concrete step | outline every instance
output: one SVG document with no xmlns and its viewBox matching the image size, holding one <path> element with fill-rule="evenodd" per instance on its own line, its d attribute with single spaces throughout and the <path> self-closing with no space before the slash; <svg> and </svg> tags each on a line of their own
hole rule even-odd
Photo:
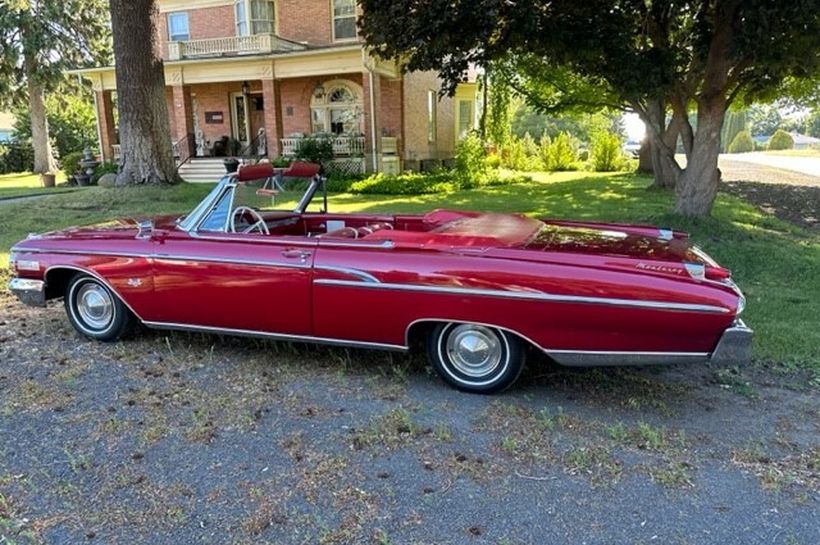
<svg viewBox="0 0 820 545">
<path fill-rule="evenodd" d="M 186 163 L 179 168 L 179 174 L 185 180 L 192 183 L 217 183 L 225 174 L 225 170 L 222 158 L 202 158 L 195 159 Z"/>
</svg>

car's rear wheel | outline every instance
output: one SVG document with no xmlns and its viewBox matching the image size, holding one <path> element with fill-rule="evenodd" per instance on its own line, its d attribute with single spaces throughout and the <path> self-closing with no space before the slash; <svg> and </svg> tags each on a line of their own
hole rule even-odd
<svg viewBox="0 0 820 545">
<path fill-rule="evenodd" d="M 135 323 L 135 319 L 129 310 L 111 290 L 102 282 L 91 276 L 83 274 L 78 274 L 68 283 L 65 294 L 65 307 L 69 320 L 77 331 L 86 337 L 105 342 L 116 341 L 129 333 Z"/>
<path fill-rule="evenodd" d="M 496 328 L 475 324 L 445 323 L 433 328 L 428 338 L 428 355 L 432 364 L 441 377 L 452 386 L 460 390 L 475 393 L 489 394 L 502 391 L 512 385 L 519 377 L 524 367 L 525 359 L 525 347 L 520 339 L 505 331 Z"/>
</svg>

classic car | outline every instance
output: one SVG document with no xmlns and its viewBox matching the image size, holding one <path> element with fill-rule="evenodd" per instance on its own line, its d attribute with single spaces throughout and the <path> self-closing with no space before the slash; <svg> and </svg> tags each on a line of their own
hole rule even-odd
<svg viewBox="0 0 820 545">
<path fill-rule="evenodd" d="M 528 350 L 540 351 L 559 364 L 572 366 L 667 364 L 710 361 L 733 362 L 749 360 L 752 332 L 739 318 L 746 301 L 727 270 L 690 242 L 686 233 L 651 226 L 540 219 L 519 215 L 438 209 L 422 215 L 399 214 L 329 213 L 324 179 L 309 165 L 293 165 L 291 173 L 311 176 L 301 200 L 290 210 L 277 210 L 273 167 L 261 163 L 224 177 L 194 210 L 182 217 L 163 216 L 141 221 L 133 219 L 30 236 L 12 247 L 10 289 L 25 304 L 45 306 L 47 300 L 63 297 L 68 319 L 81 335 L 101 341 L 114 341 L 132 332 L 138 323 L 149 328 L 195 331 L 402 351 L 424 345 L 433 367 L 453 388 L 487 394 L 507 388 L 520 376 Z"/>
</svg>

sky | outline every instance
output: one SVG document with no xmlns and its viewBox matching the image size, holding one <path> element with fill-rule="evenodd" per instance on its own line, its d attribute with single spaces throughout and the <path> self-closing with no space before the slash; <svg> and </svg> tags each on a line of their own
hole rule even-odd
<svg viewBox="0 0 820 545">
<path fill-rule="evenodd" d="M 624 125 L 629 141 L 635 141 L 639 142 L 643 140 L 646 130 L 645 125 L 638 115 L 635 113 L 628 113 L 623 116 Z"/>
</svg>

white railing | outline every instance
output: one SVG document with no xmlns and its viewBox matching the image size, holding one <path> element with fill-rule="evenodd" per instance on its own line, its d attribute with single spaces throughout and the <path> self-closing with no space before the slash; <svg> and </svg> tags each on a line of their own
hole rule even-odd
<svg viewBox="0 0 820 545">
<path fill-rule="evenodd" d="M 305 49 L 302 45 L 281 39 L 277 36 L 260 34 L 261 35 L 237 36 L 173 42 L 168 42 L 169 60 L 179 60 L 184 58 L 269 53 L 276 51 L 291 51 Z"/>
<path fill-rule="evenodd" d="M 365 137 L 356 137 L 340 136 L 332 139 L 333 149 L 334 156 L 354 156 L 363 155 L 365 151 Z M 304 139 L 302 137 L 281 138 L 281 154 L 286 157 L 290 157 L 295 156 L 300 142 Z"/>
<path fill-rule="evenodd" d="M 119 160 L 121 156 L 121 145 L 119 144 L 114 144 L 113 146 L 112 144 L 112 149 L 114 157 L 113 158 L 115 162 L 119 161 Z"/>
</svg>

